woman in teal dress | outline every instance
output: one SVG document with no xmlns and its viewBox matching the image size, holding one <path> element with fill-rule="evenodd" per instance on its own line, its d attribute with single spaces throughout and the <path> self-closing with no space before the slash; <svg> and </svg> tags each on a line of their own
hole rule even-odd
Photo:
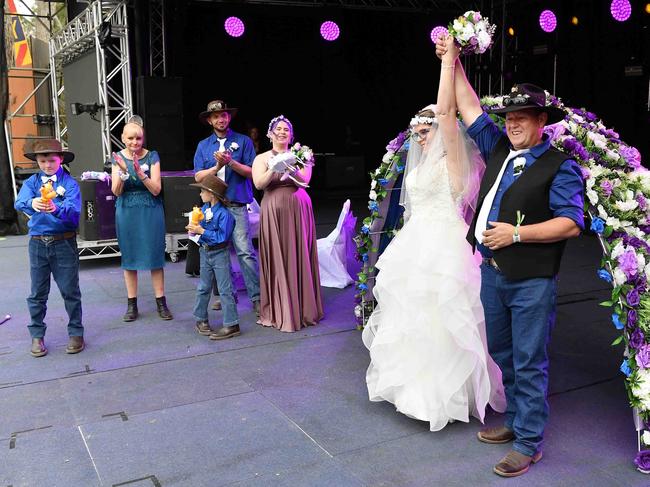
<svg viewBox="0 0 650 487">
<path fill-rule="evenodd" d="M 112 156 L 112 192 L 117 196 L 116 209 L 116 233 L 122 257 L 122 263 L 128 299 L 127 310 L 123 318 L 127 322 L 134 321 L 138 315 L 137 299 L 139 270 L 150 270 L 153 288 L 156 300 L 158 314 L 164 321 L 174 318 L 167 307 L 164 289 L 165 240 L 165 226 L 163 205 L 159 194 L 161 190 L 160 159 L 156 151 L 149 151 L 143 147 L 144 137 L 143 127 L 139 123 L 129 122 L 124 127 L 121 138 L 126 148 Z"/>
</svg>

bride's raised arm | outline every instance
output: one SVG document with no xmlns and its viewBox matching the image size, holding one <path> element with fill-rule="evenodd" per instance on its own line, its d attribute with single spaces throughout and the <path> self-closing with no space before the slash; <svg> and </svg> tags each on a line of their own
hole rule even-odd
<svg viewBox="0 0 650 487">
<path fill-rule="evenodd" d="M 457 108 L 454 87 L 455 66 L 456 60 L 459 54 L 459 48 L 455 45 L 452 37 L 448 36 L 446 40 L 446 52 L 442 57 L 439 86 L 437 100 L 437 117 L 445 150 L 447 154 L 447 163 L 452 189 L 458 190 L 457 179 L 455 175 L 459 161 L 459 132 L 457 118 Z"/>
</svg>

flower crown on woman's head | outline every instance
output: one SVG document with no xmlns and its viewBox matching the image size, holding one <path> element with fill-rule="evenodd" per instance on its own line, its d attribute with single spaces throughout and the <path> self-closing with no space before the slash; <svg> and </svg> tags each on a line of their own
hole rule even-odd
<svg viewBox="0 0 650 487">
<path fill-rule="evenodd" d="M 290 128 L 292 137 L 291 138 L 293 141 L 293 132 L 294 134 L 292 123 L 284 115 L 280 115 L 276 117 L 275 117 L 270 121 L 267 132 L 267 136 L 270 140 L 271 139 L 272 131 L 279 122 L 285 122 L 289 127 Z"/>
<path fill-rule="evenodd" d="M 411 120 L 409 126 L 413 127 L 420 124 L 426 124 L 428 125 L 437 124 L 438 122 L 436 117 L 431 117 L 415 115 Z M 417 112 L 420 113 L 426 110 L 429 110 L 436 113 L 437 106 L 434 104 L 430 104 Z"/>
</svg>

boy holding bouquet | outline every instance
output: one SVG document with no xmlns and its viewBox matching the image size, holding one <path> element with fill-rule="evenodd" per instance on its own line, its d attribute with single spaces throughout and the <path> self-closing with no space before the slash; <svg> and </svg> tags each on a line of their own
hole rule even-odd
<svg viewBox="0 0 650 487">
<path fill-rule="evenodd" d="M 240 335 L 239 320 L 236 304 L 233 292 L 234 287 L 232 282 L 229 245 L 235 224 L 235 220 L 226 207 L 227 201 L 225 196 L 228 185 L 213 174 L 208 174 L 199 182 L 190 185 L 201 188 L 200 196 L 203 203 L 201 210 L 204 218 L 195 224 L 192 220 L 186 228 L 193 236 L 189 236 L 200 246 L 200 279 L 193 313 L 196 320 L 196 328 L 199 334 L 208 336 L 213 340 L 220 340 Z M 223 326 L 215 331 L 210 328 L 208 318 L 208 308 L 212 287 L 213 278 L 216 280 L 221 298 L 223 313 Z"/>
</svg>

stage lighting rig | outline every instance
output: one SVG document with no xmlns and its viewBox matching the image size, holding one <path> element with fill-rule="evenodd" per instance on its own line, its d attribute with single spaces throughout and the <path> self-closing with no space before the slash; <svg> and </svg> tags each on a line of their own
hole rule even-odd
<svg viewBox="0 0 650 487">
<path fill-rule="evenodd" d="M 104 106 L 97 103 L 88 104 L 76 103 L 70 103 L 71 110 L 71 114 L 75 116 L 81 115 L 83 113 L 88 113 L 90 117 L 94 120 L 99 122 L 100 120 L 95 117 L 98 111 L 104 108 Z"/>
</svg>

